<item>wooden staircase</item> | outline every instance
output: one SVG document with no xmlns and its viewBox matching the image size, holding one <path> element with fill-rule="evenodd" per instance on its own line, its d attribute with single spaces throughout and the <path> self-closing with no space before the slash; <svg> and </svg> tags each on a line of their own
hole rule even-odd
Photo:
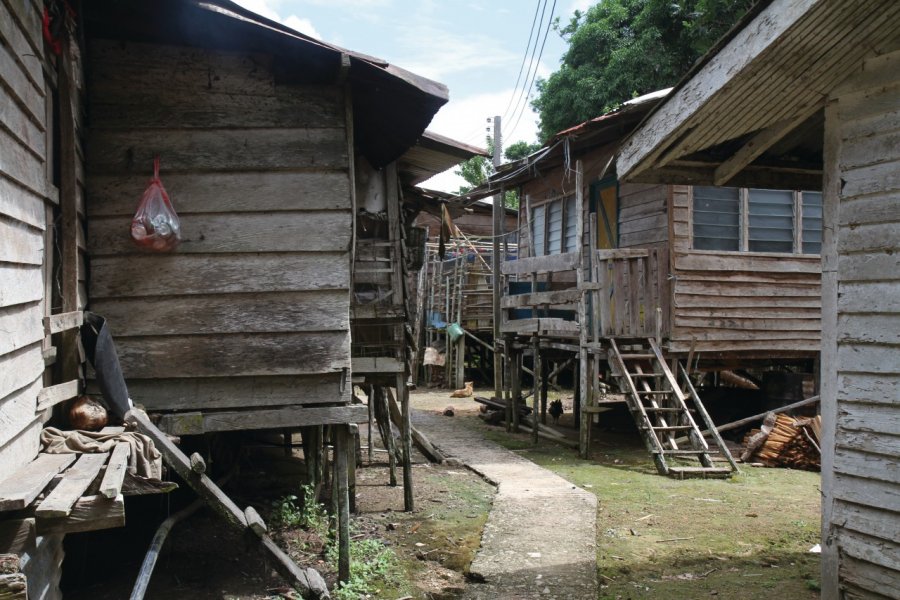
<svg viewBox="0 0 900 600">
<path fill-rule="evenodd" d="M 608 338 L 610 349 L 607 356 L 613 374 L 619 381 L 621 390 L 625 393 L 629 408 L 659 473 L 679 478 L 692 477 L 727 477 L 738 471 L 737 465 L 716 429 L 691 383 L 682 365 L 678 362 L 678 375 L 674 374 L 667 364 L 659 346 L 653 338 L 618 339 Z M 706 427 L 712 432 L 715 447 L 711 448 L 698 427 L 692 412 L 697 412 Z M 725 461 L 714 464 L 712 456 L 718 452 Z M 693 464 L 685 466 L 685 460 Z"/>
</svg>

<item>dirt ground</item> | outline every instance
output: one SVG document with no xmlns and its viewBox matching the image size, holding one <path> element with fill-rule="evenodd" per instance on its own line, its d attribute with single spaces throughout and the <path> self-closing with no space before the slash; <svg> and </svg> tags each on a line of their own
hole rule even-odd
<svg viewBox="0 0 900 600">
<path fill-rule="evenodd" d="M 807 551 L 819 538 L 819 476 L 815 473 L 747 467 L 733 480 L 671 480 L 657 475 L 636 434 L 614 414 L 608 417 L 615 430 L 596 427 L 590 461 L 581 460 L 568 448 L 543 440 L 534 448 L 527 434 L 507 434 L 502 427 L 487 426 L 478 416 L 479 405 L 470 399 L 450 399 L 446 390 L 413 392 L 413 408 L 438 413 L 452 405 L 456 424 L 472 428 L 596 495 L 599 501 L 597 547 L 600 598 L 751 598 L 770 597 L 817 598 L 819 557 Z M 466 584 L 465 573 L 477 550 L 495 489 L 462 466 L 434 466 L 415 453 L 414 475 L 416 512 L 403 513 L 402 487 L 389 487 L 384 453 L 375 453 L 375 464 L 368 466 L 364 449 L 364 466 L 356 472 L 359 513 L 355 518 L 354 539 L 373 538 L 383 541 L 398 557 L 394 581 L 368 596 L 385 600 L 459 597 Z M 268 599 L 292 597 L 246 539 L 224 528 L 216 516 L 205 510 L 174 528 L 160 558 L 146 598 L 173 599 Z M 116 600 L 127 597 L 156 525 L 190 499 L 188 492 L 170 497 L 128 498 L 128 527 L 105 532 L 68 535 L 63 589 L 67 599 Z M 302 481 L 302 459 L 285 457 L 280 448 L 256 445 L 244 460 L 239 484 L 227 489 L 240 505 L 253 504 L 269 519 L 276 503 L 288 494 L 297 494 Z M 334 573 L 301 531 L 289 528 L 275 536 L 296 560 L 318 567 L 331 583 Z M 559 427 L 573 438 L 570 394 L 559 394 L 567 408 Z M 366 425 L 360 427 L 365 445 Z"/>
</svg>

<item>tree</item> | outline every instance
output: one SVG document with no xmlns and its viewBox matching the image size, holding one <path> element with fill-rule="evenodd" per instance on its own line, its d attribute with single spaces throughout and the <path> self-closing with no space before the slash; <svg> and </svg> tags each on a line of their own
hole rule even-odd
<svg viewBox="0 0 900 600">
<path fill-rule="evenodd" d="M 508 162 L 513 162 L 519 160 L 528 156 L 542 147 L 540 143 L 529 144 L 524 141 L 520 141 L 512 144 L 505 149 L 504 156 Z"/>
<path fill-rule="evenodd" d="M 475 156 L 459 164 L 459 169 L 453 172 L 461 177 L 468 183 L 459 187 L 457 194 L 464 194 L 487 182 L 488 178 L 495 173 L 495 169 L 491 160 L 482 156 Z M 505 158 L 510 162 L 527 156 L 540 148 L 541 144 L 529 144 L 523 141 L 519 141 L 510 145 L 504 153 Z M 505 193 L 504 205 L 508 208 L 518 208 L 519 204 L 517 191 L 510 190 Z M 493 155 L 493 140 L 488 137 L 487 142 L 488 153 Z"/>
<path fill-rule="evenodd" d="M 538 94 L 531 106 L 540 114 L 540 139 L 547 140 L 557 132 L 611 110 L 630 98 L 674 85 L 707 50 L 748 10 L 755 0 L 604 0 L 582 13 L 578 10 L 566 26 L 556 23 L 555 30 L 570 44 L 559 69 L 548 78 L 537 82 Z"/>
</svg>

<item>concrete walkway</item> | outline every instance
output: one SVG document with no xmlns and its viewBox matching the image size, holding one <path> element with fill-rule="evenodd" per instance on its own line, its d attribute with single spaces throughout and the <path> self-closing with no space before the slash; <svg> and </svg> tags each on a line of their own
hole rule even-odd
<svg viewBox="0 0 900 600">
<path fill-rule="evenodd" d="M 464 598 L 471 600 L 520 599 L 593 600 L 597 598 L 596 541 L 596 497 L 549 471 L 484 438 L 475 428 L 468 427 L 459 420 L 433 413 L 413 410 L 412 421 L 446 456 L 455 458 L 496 485 L 498 490 L 484 530 L 481 546 L 471 566 L 472 578 L 483 582 L 470 585 Z"/>
</svg>

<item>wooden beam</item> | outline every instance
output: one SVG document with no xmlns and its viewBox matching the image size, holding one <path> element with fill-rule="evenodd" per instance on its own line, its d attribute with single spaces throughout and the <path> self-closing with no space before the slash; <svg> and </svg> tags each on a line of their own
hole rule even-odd
<svg viewBox="0 0 900 600">
<path fill-rule="evenodd" d="M 504 296 L 501 301 L 501 307 L 505 309 L 527 307 L 543 305 L 567 304 L 577 302 L 581 296 L 581 291 L 577 289 L 568 289 L 543 292 L 537 292 Z"/>
<path fill-rule="evenodd" d="M 29 505 L 44 489 L 51 480 L 60 472 L 64 470 L 76 460 L 77 454 L 39 454 L 37 459 L 25 465 L 3 481 L 0 485 L 0 511 L 19 510 Z"/>
<path fill-rule="evenodd" d="M 98 453 L 96 454 L 81 454 L 75 464 L 65 472 L 63 479 L 54 489 L 40 504 L 35 511 L 35 515 L 40 519 L 45 518 L 66 517 L 71 513 L 73 506 L 91 484 L 108 458 L 108 453 Z"/>
<path fill-rule="evenodd" d="M 351 359 L 352 373 L 356 374 L 387 373 L 401 373 L 405 370 L 405 366 L 403 362 L 396 358 L 390 357 L 354 357 Z"/>
<path fill-rule="evenodd" d="M 44 388 L 38 393 L 36 412 L 39 413 L 59 403 L 75 397 L 80 393 L 80 381 L 76 379 L 63 383 Z"/>
<path fill-rule="evenodd" d="M 794 117 L 780 121 L 762 130 L 747 142 L 731 157 L 720 164 L 715 170 L 713 180 L 714 186 L 723 186 L 742 170 L 772 146 L 824 107 L 821 102 L 808 106 Z"/>
<path fill-rule="evenodd" d="M 80 327 L 83 323 L 83 311 L 78 310 L 44 317 L 43 322 L 45 335 L 50 335 Z"/>
<path fill-rule="evenodd" d="M 267 409 L 256 409 L 251 412 L 243 411 L 218 411 L 163 414 L 159 421 L 159 429 L 173 435 L 192 435 L 220 431 L 233 431 L 253 429 L 280 429 L 286 427 L 355 423 L 363 423 L 367 421 L 367 410 L 365 405 L 350 405 L 330 407 L 306 407 L 297 405 Z"/>
<path fill-rule="evenodd" d="M 542 273 L 568 271 L 576 269 L 580 256 L 580 252 L 573 252 L 541 256 L 520 258 L 512 261 L 504 261 L 501 266 L 501 271 L 503 275 L 521 274 Z"/>
<path fill-rule="evenodd" d="M 121 527 L 125 526 L 125 514 L 124 497 L 120 494 L 112 498 L 109 498 L 99 495 L 81 497 L 77 499 L 68 516 L 55 518 L 38 518 L 36 523 L 38 535 L 65 534 Z"/>
<path fill-rule="evenodd" d="M 130 454 L 130 445 L 123 442 L 116 444 L 104 473 L 100 487 L 100 492 L 103 497 L 110 499 L 118 497 L 121 493 Z"/>
</svg>

